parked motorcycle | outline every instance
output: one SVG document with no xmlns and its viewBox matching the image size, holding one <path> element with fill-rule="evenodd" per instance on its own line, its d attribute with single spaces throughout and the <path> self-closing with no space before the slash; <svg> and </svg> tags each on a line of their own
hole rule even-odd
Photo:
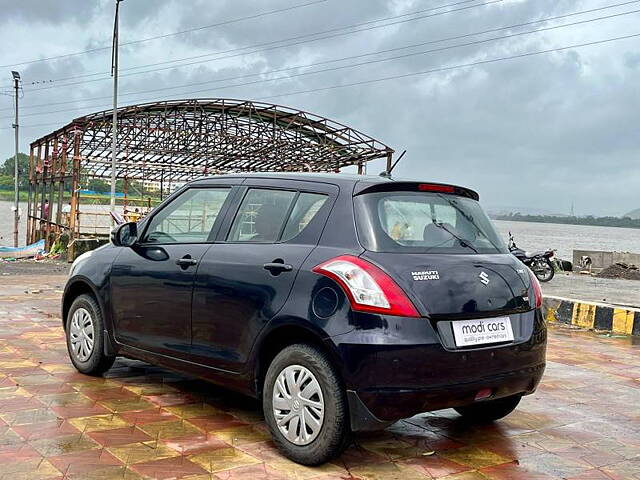
<svg viewBox="0 0 640 480">
<path fill-rule="evenodd" d="M 509 232 L 509 240 L 508 247 L 510 252 L 531 269 L 540 282 L 548 282 L 554 277 L 555 271 L 554 266 L 551 259 L 554 257 L 555 251 L 552 250 L 529 252 L 517 247 L 513 236 L 511 232 Z"/>
</svg>

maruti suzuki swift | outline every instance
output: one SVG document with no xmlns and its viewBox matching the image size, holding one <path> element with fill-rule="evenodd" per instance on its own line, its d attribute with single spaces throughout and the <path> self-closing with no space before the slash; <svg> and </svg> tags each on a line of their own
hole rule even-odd
<svg viewBox="0 0 640 480">
<path fill-rule="evenodd" d="M 287 457 L 305 465 L 320 464 L 343 451 L 352 433 L 385 428 L 395 421 L 428 411 L 452 407 L 471 422 L 495 421 L 515 410 L 522 396 L 534 392 L 545 369 L 546 325 L 541 312 L 542 294 L 535 276 L 509 252 L 480 206 L 477 192 L 459 186 L 377 177 L 322 174 L 251 174 L 219 176 L 191 182 L 168 198 L 141 223 L 125 223 L 114 230 L 111 243 L 79 257 L 73 265 L 64 293 L 62 311 L 70 359 L 80 372 L 98 376 L 110 368 L 117 356 L 138 359 L 196 376 L 260 399 L 274 442 Z"/>
</svg>

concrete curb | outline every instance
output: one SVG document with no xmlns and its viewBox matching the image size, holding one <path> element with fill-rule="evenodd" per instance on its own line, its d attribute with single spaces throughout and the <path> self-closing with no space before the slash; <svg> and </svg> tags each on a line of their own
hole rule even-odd
<svg viewBox="0 0 640 480">
<path fill-rule="evenodd" d="M 545 296 L 543 303 L 543 313 L 547 322 L 571 325 L 584 328 L 630 335 L 640 335 L 640 309 L 629 307 L 624 307 L 602 303 L 581 301 L 579 300 L 553 296 Z"/>
</svg>

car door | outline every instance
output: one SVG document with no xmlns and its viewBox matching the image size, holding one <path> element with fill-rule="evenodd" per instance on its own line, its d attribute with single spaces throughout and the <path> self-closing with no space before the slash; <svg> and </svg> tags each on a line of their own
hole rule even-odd
<svg viewBox="0 0 640 480">
<path fill-rule="evenodd" d="M 194 360 L 217 368 L 232 371 L 241 371 L 258 332 L 285 304 L 300 266 L 316 245 L 338 191 L 336 186 L 311 182 L 297 182 L 282 180 L 247 180 L 243 186 L 238 208 L 230 210 L 221 229 L 219 239 L 203 256 L 195 281 L 192 316 L 192 336 Z"/>
<path fill-rule="evenodd" d="M 111 281 L 112 302 L 116 337 L 119 342 L 154 352 L 177 357 L 188 357 L 191 341 L 191 303 L 193 283 L 199 262 L 212 243 L 225 211 L 233 189 L 232 185 L 221 185 L 216 187 L 189 187 L 165 204 L 146 221 L 140 240 L 134 247 L 122 249 L 112 266 Z"/>
</svg>

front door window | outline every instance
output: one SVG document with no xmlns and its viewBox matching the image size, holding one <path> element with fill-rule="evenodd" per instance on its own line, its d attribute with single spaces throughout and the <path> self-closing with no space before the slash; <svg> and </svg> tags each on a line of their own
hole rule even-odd
<svg viewBox="0 0 640 480">
<path fill-rule="evenodd" d="M 152 219 L 143 240 L 144 243 L 170 244 L 175 243 L 198 243 L 207 242 L 213 226 L 224 203 L 231 189 L 227 188 L 193 188 L 186 191 L 155 215 Z"/>
</svg>

